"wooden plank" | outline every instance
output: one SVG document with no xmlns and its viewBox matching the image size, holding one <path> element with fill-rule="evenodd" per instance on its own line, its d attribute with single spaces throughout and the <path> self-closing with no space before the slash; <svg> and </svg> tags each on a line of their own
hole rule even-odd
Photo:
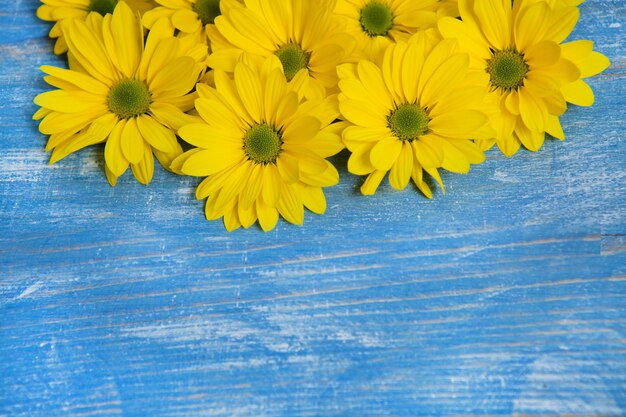
<svg viewBox="0 0 626 417">
<path fill-rule="evenodd" d="M 281 222 L 270 234 L 255 228 L 227 233 L 219 222 L 204 221 L 202 203 L 192 199 L 196 179 L 177 177 L 157 168 L 153 183 L 145 188 L 126 175 L 115 188 L 109 187 L 102 173 L 102 149 L 93 147 L 50 167 L 43 149 L 45 140 L 31 119 L 34 95 L 46 89 L 37 66 L 63 63 L 51 54 L 51 42 L 45 38 L 49 26 L 35 19 L 36 0 L 0 3 L 0 90 L 3 100 L 0 133 L 0 416 L 264 416 L 573 415 L 626 415 L 626 253 L 624 215 L 626 196 L 624 17 L 626 6 L 622 0 L 586 1 L 581 7 L 581 19 L 572 39 L 593 38 L 597 48 L 611 58 L 612 66 L 602 75 L 590 80 L 598 101 L 593 108 L 571 108 L 563 118 L 567 141 L 549 140 L 539 153 L 524 152 L 508 160 L 492 150 L 486 163 L 472 169 L 471 175 L 444 175 L 448 191 L 429 201 L 412 188 L 399 193 L 384 185 L 375 197 L 358 196 L 359 179 L 346 173 L 346 153 L 335 158 L 342 184 L 327 190 L 328 212 L 323 216 L 307 215 L 302 228 Z"/>
</svg>

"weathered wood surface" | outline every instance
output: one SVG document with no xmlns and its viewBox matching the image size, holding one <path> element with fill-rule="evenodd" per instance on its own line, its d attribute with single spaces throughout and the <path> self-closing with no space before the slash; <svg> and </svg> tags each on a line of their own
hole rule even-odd
<svg viewBox="0 0 626 417">
<path fill-rule="evenodd" d="M 31 120 L 33 96 L 46 89 L 37 66 L 63 62 L 52 55 L 47 23 L 35 20 L 36 0 L 1 1 L 0 6 L 0 88 L 2 96 L 0 126 L 0 416 L 375 416 L 545 414 L 626 415 L 626 248 L 625 53 L 626 4 L 623 0 L 585 2 L 574 38 L 591 38 L 613 64 L 604 74 L 591 80 L 598 101 L 593 108 L 571 108 L 563 119 L 568 141 L 548 141 L 540 153 L 521 152 L 510 160 L 490 151 L 489 160 L 466 176 L 446 174 L 447 194 L 437 193 L 431 202 L 412 189 L 397 193 L 385 185 L 374 198 L 357 195 L 359 181 L 345 172 L 346 155 L 337 157 L 342 183 L 326 192 L 330 208 L 325 216 L 307 215 L 303 228 L 282 223 L 267 235 L 256 228 L 227 234 L 219 222 L 205 222 L 201 203 L 192 198 L 196 179 L 176 177 L 158 168 L 153 183 L 145 188 L 127 176 L 111 189 L 102 174 L 102 150 L 94 147 L 50 167 L 43 149 L 45 140 Z"/>
</svg>

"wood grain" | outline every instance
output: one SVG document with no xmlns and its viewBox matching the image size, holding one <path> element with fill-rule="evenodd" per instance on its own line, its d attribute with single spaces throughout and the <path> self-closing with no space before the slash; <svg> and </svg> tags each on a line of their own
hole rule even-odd
<svg viewBox="0 0 626 417">
<path fill-rule="evenodd" d="M 590 80 L 598 102 L 591 108 L 572 107 L 563 118 L 567 141 L 549 140 L 539 153 L 521 152 L 510 160 L 491 150 L 487 162 L 472 169 L 471 175 L 444 175 L 448 190 L 429 201 L 412 188 L 399 193 L 384 185 L 374 198 L 358 196 L 359 179 L 346 173 L 346 154 L 336 157 L 342 182 L 327 191 L 328 211 L 323 217 L 307 214 L 302 228 L 281 222 L 271 234 L 255 228 L 226 233 L 221 223 L 204 221 L 202 203 L 192 198 L 196 179 L 176 177 L 157 168 L 153 183 L 145 188 L 126 175 L 111 189 L 102 174 L 102 148 L 89 149 L 50 166 L 43 148 L 46 140 L 31 119 L 34 96 L 47 88 L 37 68 L 43 64 L 62 65 L 46 35 L 50 25 L 35 19 L 36 0 L 0 2 L 0 89 L 3 105 L 0 115 L 0 416 L 407 416 L 446 415 L 463 416 L 626 415 L 626 272 L 625 29 L 626 5 L 622 0 L 585 1 L 573 39 L 591 38 L 613 64 L 605 73 Z"/>
</svg>

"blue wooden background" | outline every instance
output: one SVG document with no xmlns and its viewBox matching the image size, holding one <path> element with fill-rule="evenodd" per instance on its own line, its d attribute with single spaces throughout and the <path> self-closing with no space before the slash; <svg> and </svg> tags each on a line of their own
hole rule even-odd
<svg viewBox="0 0 626 417">
<path fill-rule="evenodd" d="M 567 142 L 549 140 L 539 153 L 522 152 L 509 160 L 492 150 L 486 163 L 474 168 L 469 176 L 446 174 L 447 193 L 428 200 L 411 188 L 399 193 L 384 185 L 375 197 L 358 196 L 360 180 L 346 173 L 346 154 L 336 157 L 342 184 L 327 190 L 328 212 L 323 217 L 307 214 L 303 228 L 282 223 L 270 234 L 256 228 L 227 233 L 220 222 L 206 222 L 202 203 L 192 198 L 197 179 L 177 177 L 158 168 L 153 183 L 145 188 L 126 175 L 115 188 L 109 187 L 102 172 L 102 148 L 92 148 L 49 167 L 42 137 L 31 119 L 34 96 L 47 88 L 37 67 L 43 64 L 62 65 L 46 35 L 50 25 L 35 19 L 36 0 L 1 0 L 0 5 L 0 387 L 0 416 L 380 416 L 545 414 L 626 415 L 626 250 L 625 51 L 626 2 L 619 0 L 587 0 L 573 38 L 591 38 L 613 64 L 603 75 L 590 80 L 598 101 L 593 108 L 571 108 L 563 119 Z"/>
</svg>

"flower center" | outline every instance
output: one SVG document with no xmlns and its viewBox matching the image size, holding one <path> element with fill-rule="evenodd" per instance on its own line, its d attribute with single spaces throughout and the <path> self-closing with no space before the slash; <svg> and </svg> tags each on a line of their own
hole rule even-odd
<svg viewBox="0 0 626 417">
<path fill-rule="evenodd" d="M 391 111 L 387 118 L 389 128 L 392 132 L 394 136 L 403 141 L 412 141 L 417 139 L 425 134 L 429 131 L 428 126 L 429 118 L 427 110 L 416 105 L 418 104 L 406 103 L 399 106 L 394 110 Z"/>
<path fill-rule="evenodd" d="M 507 49 L 493 52 L 491 58 L 487 62 L 486 72 L 490 75 L 490 81 L 492 89 L 500 89 L 504 91 L 516 90 L 524 85 L 524 80 L 529 71 L 529 67 L 524 58 L 524 54 L 518 52 L 514 49 Z"/>
<path fill-rule="evenodd" d="M 284 73 L 288 81 L 291 81 L 296 74 L 302 69 L 308 68 L 311 53 L 306 52 L 297 44 L 292 42 L 284 45 L 277 49 L 275 53 L 278 57 L 283 67 Z"/>
<path fill-rule="evenodd" d="M 129 119 L 146 113 L 149 111 L 152 100 L 152 95 L 145 83 L 137 80 L 129 79 L 125 79 L 113 86 L 109 92 L 108 98 L 108 109 L 122 119 Z"/>
<path fill-rule="evenodd" d="M 214 23 L 215 18 L 221 14 L 220 5 L 220 0 L 197 0 L 192 6 L 193 11 L 197 14 L 203 25 L 212 24 Z"/>
<path fill-rule="evenodd" d="M 244 137 L 244 151 L 250 160 L 259 164 L 274 163 L 281 152 L 282 136 L 276 129 L 265 123 L 252 126 L 246 133 Z"/>
<path fill-rule="evenodd" d="M 385 4 L 376 1 L 372 1 L 363 7 L 360 12 L 360 22 L 362 30 L 370 37 L 381 36 L 386 36 L 389 31 L 393 26 L 393 15 L 391 9 Z"/>
<path fill-rule="evenodd" d="M 117 4 L 117 0 L 91 0 L 88 9 L 90 11 L 96 12 L 103 16 L 107 14 L 112 14 Z"/>
</svg>

